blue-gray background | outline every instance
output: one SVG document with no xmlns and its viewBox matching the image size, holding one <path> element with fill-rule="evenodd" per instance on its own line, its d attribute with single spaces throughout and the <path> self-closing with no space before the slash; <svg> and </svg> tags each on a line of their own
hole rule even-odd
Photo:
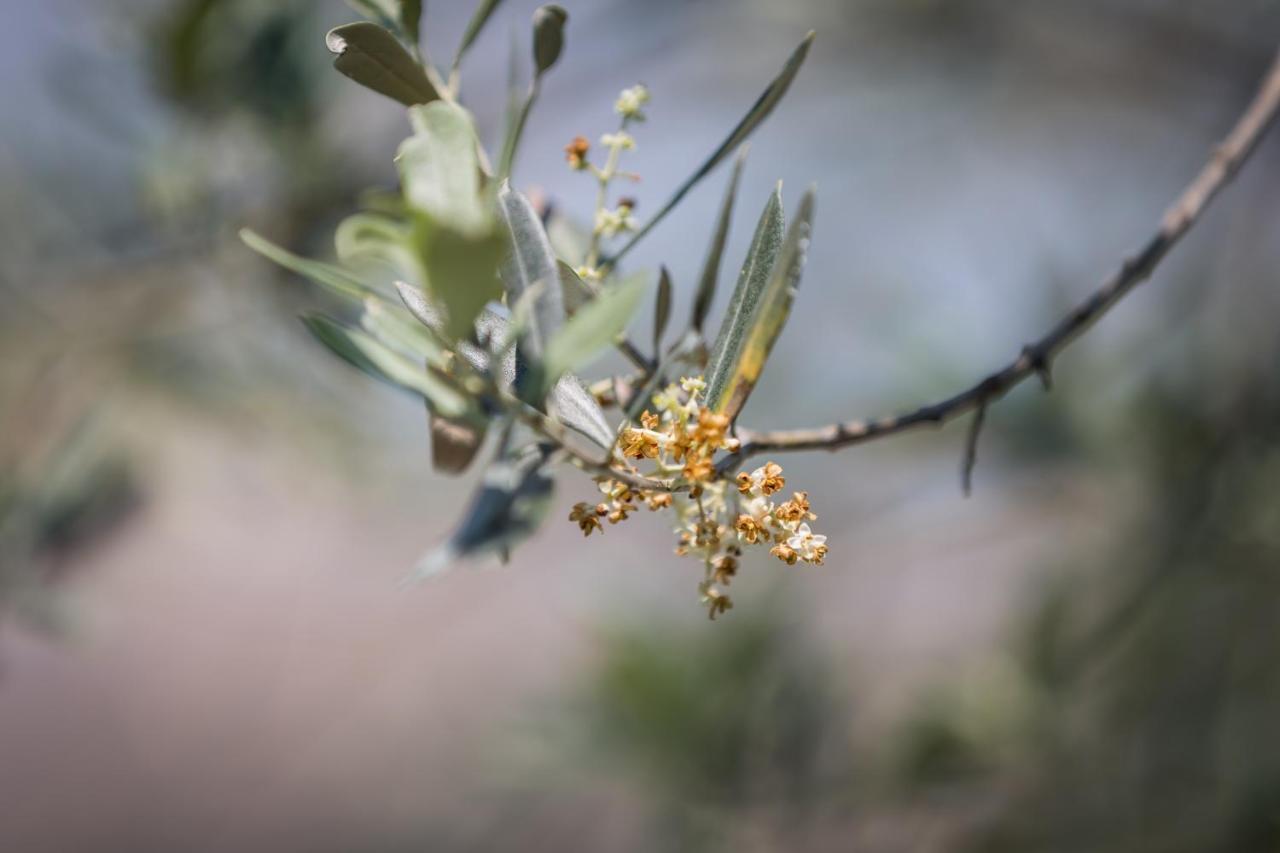
<svg viewBox="0 0 1280 853">
<path fill-rule="evenodd" d="M 867 849 L 1266 850 L 1280 844 L 1280 751 L 1266 723 L 1280 713 L 1275 622 L 1280 585 L 1280 335 L 1280 140 L 1272 138 L 1159 273 L 1060 360 L 1052 395 L 1027 385 L 991 411 L 971 499 L 958 494 L 963 426 L 844 451 L 783 458 L 791 485 L 808 489 L 833 552 L 822 569 L 748 560 L 728 618 L 710 625 L 695 598 L 698 567 L 674 558 L 664 525 L 646 514 L 585 542 L 563 516 L 593 485 L 566 470 L 551 522 L 503 568 L 474 565 L 423 588 L 399 588 L 405 567 L 448 532 L 469 486 L 430 472 L 422 412 L 322 354 L 292 317 L 317 297 L 246 251 L 234 235 L 246 223 L 289 246 L 324 256 L 331 227 L 369 186 L 393 186 L 392 152 L 407 130 L 402 111 L 332 72 L 322 35 L 355 16 L 338 0 L 9 0 L 0 87 L 0 766 L 0 848 L 19 850 Z M 615 92 L 643 80 L 653 96 L 633 157 L 641 219 L 720 140 L 809 28 L 819 37 L 789 96 L 754 138 L 727 261 L 741 258 L 754 215 L 778 178 L 790 206 L 811 182 L 820 198 L 810 261 L 790 323 L 743 420 L 754 427 L 799 426 L 883 413 L 948 394 L 1010 357 L 1140 245 L 1243 107 L 1280 41 L 1280 4 L 1266 0 L 1191 3 L 1151 0 L 584 1 L 569 4 L 568 48 L 531 120 L 515 181 L 586 218 L 594 189 L 562 163 L 565 142 L 610 130 Z M 491 146 L 500 132 L 510 40 L 524 49 L 533 2 L 507 1 L 464 65 L 464 95 Z M 708 180 L 632 257 L 638 268 L 669 264 L 683 306 L 697 277 L 725 174 Z M 471 4 L 429 3 L 425 39 L 435 57 L 449 57 Z"/>
</svg>

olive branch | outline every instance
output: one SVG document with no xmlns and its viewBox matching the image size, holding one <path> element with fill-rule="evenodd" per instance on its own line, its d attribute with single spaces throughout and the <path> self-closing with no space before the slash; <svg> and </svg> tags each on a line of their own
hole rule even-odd
<svg viewBox="0 0 1280 853">
<path fill-rule="evenodd" d="M 569 166 L 596 181 L 596 205 L 585 230 L 551 204 L 536 204 L 511 186 L 522 134 L 549 72 L 562 55 L 569 15 L 557 5 L 541 6 L 533 15 L 529 83 L 514 56 L 505 132 L 496 158 L 489 157 L 460 98 L 464 60 L 501 0 L 481 0 L 444 74 L 420 47 L 423 4 L 409 0 L 349 0 L 368 20 L 337 27 L 325 39 L 339 73 L 405 106 L 412 132 L 396 152 L 402 192 L 374 197 L 370 208 L 346 218 L 335 231 L 336 263 L 302 258 L 245 229 L 244 242 L 278 264 L 317 283 L 335 299 L 335 316 L 313 312 L 302 319 L 317 340 L 356 368 L 426 403 L 436 469 L 454 474 L 467 470 L 487 445 L 492 458 L 455 534 L 421 562 L 415 576 L 434 574 L 462 556 L 508 551 L 537 528 L 550 505 L 552 464 L 568 461 L 596 480 L 604 500 L 578 503 L 570 516 L 587 536 L 626 519 L 640 505 L 675 514 L 679 553 L 699 558 L 705 570 L 699 590 L 712 618 L 733 606 L 726 592 L 745 546 L 765 545 L 782 562 L 822 564 L 827 539 L 813 532 L 807 492 L 783 501 L 784 473 L 775 462 L 740 473 L 744 460 L 764 452 L 840 448 L 973 414 L 963 454 L 962 483 L 967 494 L 987 409 L 1025 379 L 1037 375 L 1048 390 L 1052 361 L 1157 267 L 1249 157 L 1280 111 L 1280 55 L 1237 124 L 1163 218 L 1153 238 L 1062 320 L 1007 365 L 947 399 L 897 415 L 803 429 L 756 431 L 736 424 L 790 315 L 804 267 L 815 208 L 815 190 L 807 190 L 788 223 L 780 186 L 768 197 L 722 321 L 712 339 L 706 335 L 750 137 L 784 97 L 807 57 L 814 33 L 807 34 L 735 127 L 642 224 L 631 197 L 612 198 L 616 184 L 636 178 L 621 167 L 650 97 L 643 85 L 625 89 L 614 105 L 619 125 L 600 139 L 605 159 L 596 162 L 589 140 L 577 136 L 565 149 Z M 671 276 L 661 268 L 653 302 L 654 333 L 649 353 L 625 334 L 650 289 L 650 274 L 622 269 L 627 254 L 718 166 L 735 157 L 685 329 L 665 346 L 673 310 Z M 578 374 L 612 346 L 634 366 L 634 372 L 585 384 Z"/>
</svg>

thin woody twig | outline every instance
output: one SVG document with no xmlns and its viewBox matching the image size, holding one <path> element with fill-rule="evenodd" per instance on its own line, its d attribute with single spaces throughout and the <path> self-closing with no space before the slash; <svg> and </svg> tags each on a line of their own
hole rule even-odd
<svg viewBox="0 0 1280 853">
<path fill-rule="evenodd" d="M 839 423 L 816 428 L 757 432 L 739 429 L 742 451 L 725 459 L 720 472 L 728 472 L 749 456 L 765 452 L 811 449 L 836 449 L 926 426 L 939 426 L 968 412 L 977 410 L 976 426 L 980 429 L 982 411 L 1033 374 L 1049 389 L 1051 363 L 1059 353 L 1094 324 L 1139 283 L 1148 278 L 1159 263 L 1197 221 L 1207 207 L 1248 158 L 1280 112 L 1280 56 L 1279 52 L 1253 99 L 1230 133 L 1214 150 L 1207 163 L 1166 212 L 1156 232 L 1145 245 L 1041 339 L 1024 347 L 1012 362 L 952 397 L 893 416 Z M 966 469 L 972 463 L 972 454 L 966 456 Z"/>
<path fill-rule="evenodd" d="M 961 470 L 961 484 L 963 494 L 967 497 L 972 493 L 972 475 L 976 464 L 978 440 L 985 420 L 987 406 L 984 402 L 975 411 L 966 443 Z"/>
</svg>

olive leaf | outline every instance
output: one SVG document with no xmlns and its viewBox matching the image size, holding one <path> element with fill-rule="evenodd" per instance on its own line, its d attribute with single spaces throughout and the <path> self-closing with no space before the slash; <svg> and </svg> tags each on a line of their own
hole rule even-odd
<svg viewBox="0 0 1280 853">
<path fill-rule="evenodd" d="M 465 30 L 453 60 L 452 67 L 455 71 L 460 67 L 463 57 L 470 48 L 502 0 L 481 0 L 474 12 Z"/>
<path fill-rule="evenodd" d="M 466 110 L 455 104 L 440 101 L 410 109 L 408 114 L 415 133 L 401 144 L 396 157 L 406 199 L 412 207 L 461 232 L 479 234 L 487 231 L 491 224 L 489 207 L 483 195 L 476 134 L 472 118 Z"/>
<path fill-rule="evenodd" d="M 814 191 L 810 188 L 802 199 L 795 218 L 786 235 L 767 286 L 760 297 L 758 307 L 732 372 L 718 398 L 707 396 L 715 410 L 735 419 L 755 386 L 788 317 L 806 260 L 815 201 Z"/>
<path fill-rule="evenodd" d="M 540 93 L 542 76 L 558 61 L 564 47 L 564 32 L 569 15 L 562 7 L 552 4 L 538 7 L 533 17 L 533 41 L 534 75 L 527 94 L 518 109 L 509 110 L 507 128 L 499 164 L 499 177 L 509 177 L 530 112 Z"/>
<path fill-rule="evenodd" d="M 741 358 L 746 338 L 754 321 L 761 296 L 768 283 L 785 236 L 785 219 L 779 182 L 766 204 L 757 225 L 724 319 L 710 352 L 708 364 L 706 401 L 713 410 L 721 413 L 727 398 L 733 372 Z"/>
<path fill-rule="evenodd" d="M 704 263 L 692 309 L 690 325 L 694 331 L 701 333 L 717 289 L 722 257 L 729 234 L 737 190 L 744 167 L 749 146 L 744 143 L 736 160 L 718 215 L 711 243 Z"/>
<path fill-rule="evenodd" d="M 419 561 L 410 580 L 421 580 L 440 574 L 460 558 L 507 550 L 533 533 L 547 514 L 555 482 L 542 470 L 551 448 L 543 446 L 532 446 L 508 455 L 488 466 L 478 490 L 473 496 L 457 528 L 446 543 Z"/>
<path fill-rule="evenodd" d="M 596 295 L 594 290 L 588 286 L 571 266 L 563 261 L 557 260 L 557 266 L 566 313 L 570 316 L 585 304 L 591 301 Z"/>
<path fill-rule="evenodd" d="M 771 113 L 785 94 L 805 60 L 815 35 L 811 30 L 789 58 L 783 68 L 730 133 L 700 167 L 675 191 L 671 197 L 625 245 L 603 263 L 610 269 L 628 252 L 682 200 L 684 196 L 745 140 Z"/>
<path fill-rule="evenodd" d="M 657 293 L 655 299 L 653 330 L 653 348 L 655 361 L 661 358 L 661 342 L 670 319 L 672 303 L 672 284 L 669 271 L 664 264 L 660 269 L 660 273 Z"/>
<path fill-rule="evenodd" d="M 474 321 L 487 303 L 501 297 L 502 287 L 496 272 L 503 245 L 481 185 L 481 175 L 473 124 L 468 113 L 456 104 L 437 102 L 409 110 L 415 132 L 400 148 L 397 157 L 406 200 L 414 211 L 411 242 L 425 277 L 425 286 L 435 306 L 444 311 L 443 331 L 454 341 L 472 337 Z"/>
<path fill-rule="evenodd" d="M 643 274 L 636 274 L 604 289 L 596 298 L 579 309 L 547 344 L 542 364 L 544 381 L 552 382 L 565 373 L 582 367 L 594 360 L 606 348 L 613 345 L 624 331 L 638 308 L 646 288 L 646 281 Z"/>
<path fill-rule="evenodd" d="M 441 97 L 424 69 L 392 33 L 375 23 L 365 21 L 338 26 L 326 35 L 326 44 L 329 50 L 336 55 L 334 66 L 339 72 L 372 90 L 409 106 L 437 101 Z"/>
<path fill-rule="evenodd" d="M 405 316 L 405 310 L 371 297 L 366 299 L 360 322 L 363 329 L 384 344 L 417 362 L 424 362 L 429 366 L 441 370 L 448 370 L 449 360 L 446 348 L 435 333 L 423 324 L 415 322 L 411 316 Z"/>
<path fill-rule="evenodd" d="M 271 242 L 246 227 L 239 232 L 240 239 L 251 249 L 291 272 L 301 275 L 324 287 L 331 292 L 348 299 L 361 300 L 376 291 L 351 273 L 337 266 L 301 257 Z"/>
<path fill-rule="evenodd" d="M 532 360 L 541 359 L 548 341 L 565 322 L 565 309 L 559 267 L 543 225 L 532 205 L 524 196 L 504 183 L 498 194 L 499 208 L 510 232 L 512 247 L 511 260 L 504 271 L 508 304 L 513 306 L 536 286 L 541 288 L 534 296 L 528 326 L 521 338 L 519 353 Z"/>
<path fill-rule="evenodd" d="M 556 420 L 588 438 L 602 449 L 612 447 L 615 431 L 609 424 L 599 404 L 573 373 L 566 373 L 553 387 L 548 397 L 549 412 Z M 440 316 L 415 287 L 398 281 L 397 288 L 411 314 L 429 328 L 439 328 Z M 486 309 L 478 318 L 477 325 L 483 337 L 495 343 L 505 340 L 510 334 L 509 323 L 503 318 Z M 497 354 L 483 351 L 469 344 L 462 344 L 459 351 L 476 370 L 489 369 L 490 362 Z M 496 379 L 506 387 L 513 386 L 515 379 L 515 353 L 509 351 L 493 369 Z"/>
<path fill-rule="evenodd" d="M 340 261 L 354 267 L 370 263 L 378 264 L 388 268 L 400 277 L 417 278 L 420 273 L 412 247 L 412 227 L 402 220 L 378 213 L 359 213 L 347 217 L 337 225 L 334 236 L 335 250 Z"/>
<path fill-rule="evenodd" d="M 367 374 L 393 386 L 420 395 L 436 411 L 448 417 L 481 417 L 469 397 L 437 377 L 429 370 L 388 347 L 364 332 L 345 327 L 330 318 L 317 314 L 309 314 L 301 318 L 309 331 L 323 344 L 340 357 Z"/>
</svg>

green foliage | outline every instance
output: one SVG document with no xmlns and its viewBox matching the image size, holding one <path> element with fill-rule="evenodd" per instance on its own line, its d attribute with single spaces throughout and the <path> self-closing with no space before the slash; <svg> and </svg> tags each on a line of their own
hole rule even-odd
<svg viewBox="0 0 1280 853">
<path fill-rule="evenodd" d="M 470 466 L 494 422 L 502 426 L 496 461 L 456 535 L 425 564 L 434 571 L 456 557 L 509 547 L 536 526 L 551 486 L 544 469 L 557 451 L 595 468 L 612 469 L 619 425 L 610 422 L 596 395 L 619 387 L 620 378 L 588 389 L 576 374 L 615 345 L 643 370 L 638 399 L 646 402 L 677 363 L 705 353 L 700 335 L 710 309 L 744 158 L 739 156 L 717 220 L 691 313 L 691 326 L 663 358 L 663 341 L 672 317 L 674 288 L 668 270 L 661 267 L 653 310 L 653 359 L 643 355 L 625 334 L 643 300 L 649 276 L 641 271 L 615 273 L 616 262 L 768 117 L 797 74 L 813 36 L 807 37 L 738 125 L 646 225 L 637 232 L 629 201 L 596 213 L 594 234 L 582 234 L 563 214 L 549 218 L 506 182 L 544 76 L 563 55 L 568 14 L 558 5 L 544 5 L 534 13 L 531 29 L 532 81 L 523 99 L 514 88 L 506 135 L 496 171 L 491 168 L 471 115 L 458 103 L 459 65 L 499 6 L 499 0 L 480 1 L 460 39 L 447 84 L 417 44 L 423 4 L 390 0 L 353 0 L 352 5 L 369 19 L 330 30 L 326 41 L 340 73 L 406 106 L 412 133 L 396 151 L 401 196 L 369 198 L 369 209 L 344 218 L 334 233 L 336 264 L 302 258 L 245 229 L 241 236 L 252 249 L 342 298 L 359 316 L 359 329 L 313 313 L 303 319 L 314 336 L 341 358 L 382 381 L 423 398 L 429 412 L 435 464 L 454 474 Z M 785 244 L 780 195 L 775 192 L 763 217 L 718 342 L 713 368 L 724 399 L 745 400 L 786 318 L 803 255 L 811 198 L 802 203 L 800 218 Z M 603 197 L 622 151 L 632 145 L 626 125 L 642 119 L 649 92 L 641 85 L 624 91 L 615 106 L 623 125 L 608 141 L 609 163 L 598 173 Z M 603 242 L 629 230 L 636 233 L 611 259 L 602 256 Z M 579 448 L 573 437 L 586 438 L 590 450 Z"/>
<path fill-rule="evenodd" d="M 721 411 L 726 403 L 733 373 L 741 359 L 744 343 L 756 316 L 760 297 L 769 281 L 785 236 L 785 217 L 780 182 L 766 204 L 758 222 L 723 322 L 710 354 L 707 377 L 708 385 L 707 399 L 714 410 Z"/>
<path fill-rule="evenodd" d="M 468 397 L 432 372 L 424 369 L 403 355 L 366 333 L 345 327 L 329 318 L 316 314 L 303 316 L 303 322 L 314 337 L 341 358 L 369 375 L 393 386 L 421 396 L 436 411 L 448 417 L 479 416 Z"/>
<path fill-rule="evenodd" d="M 339 72 L 366 87 L 408 106 L 427 103 L 440 99 L 439 92 L 422 67 L 390 31 L 372 22 L 357 22 L 336 27 L 327 34 L 326 43 L 330 51 L 337 55 L 333 65 Z"/>
<path fill-rule="evenodd" d="M 639 307 L 647 286 L 646 276 L 637 273 L 612 286 L 595 299 L 581 308 L 548 343 L 542 369 L 546 378 L 553 381 L 565 373 L 587 365 L 615 342 L 629 324 Z"/>
<path fill-rule="evenodd" d="M 542 447 L 530 447 L 506 456 L 486 469 L 481 486 L 470 503 L 457 530 L 446 544 L 422 560 L 415 570 L 414 579 L 421 580 L 437 574 L 460 558 L 496 551 L 504 553 L 534 532 L 547 513 L 554 486 L 553 480 L 541 470 L 547 454 Z"/>
<path fill-rule="evenodd" d="M 738 187 L 745 164 L 748 147 L 744 145 L 735 163 L 722 203 L 699 281 L 699 286 L 692 307 L 690 326 L 696 332 L 701 334 L 717 290 L 722 257 L 729 233 Z"/>
<path fill-rule="evenodd" d="M 796 216 L 780 248 L 767 284 L 759 295 L 757 306 L 744 339 L 740 338 L 740 350 L 723 388 L 717 397 L 709 397 L 715 410 L 726 415 L 732 420 L 736 418 L 759 378 L 788 317 L 805 263 L 814 205 L 814 194 L 811 189 L 803 198 Z"/>
</svg>

